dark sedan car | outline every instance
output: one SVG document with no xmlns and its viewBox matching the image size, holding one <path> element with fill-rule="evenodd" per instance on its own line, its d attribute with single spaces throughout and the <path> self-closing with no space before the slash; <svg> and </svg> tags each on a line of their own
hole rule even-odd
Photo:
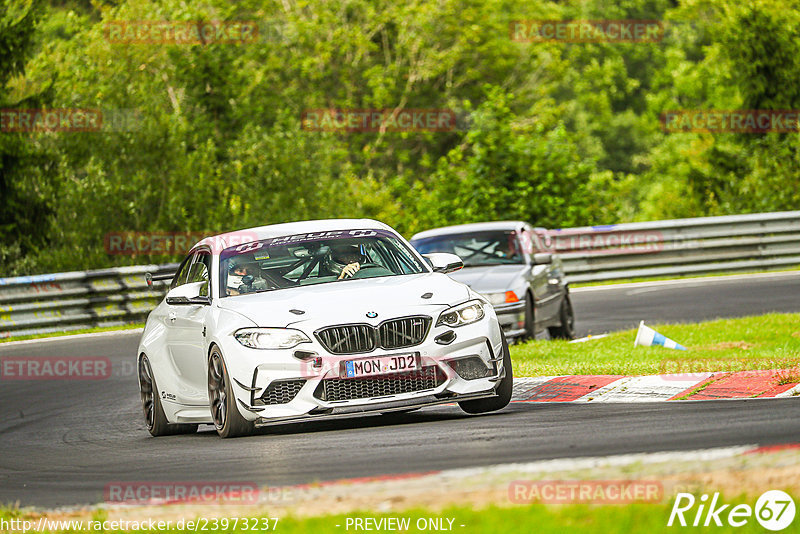
<svg viewBox="0 0 800 534">
<path fill-rule="evenodd" d="M 499 320 L 508 338 L 530 338 L 547 328 L 552 337 L 571 339 L 574 333 L 574 315 L 569 296 L 569 287 L 565 281 L 561 261 L 550 245 L 546 230 L 533 227 L 523 221 L 504 221 L 450 226 L 420 232 L 411 238 L 411 242 L 420 253 L 444 252 L 456 254 L 463 260 L 464 268 L 449 275 L 453 278 L 468 285 L 483 296 L 494 306 Z"/>
</svg>

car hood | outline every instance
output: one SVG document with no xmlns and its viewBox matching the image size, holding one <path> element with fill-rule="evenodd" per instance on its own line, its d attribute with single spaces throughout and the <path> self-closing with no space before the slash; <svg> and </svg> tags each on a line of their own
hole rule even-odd
<svg viewBox="0 0 800 534">
<path fill-rule="evenodd" d="M 234 311 L 247 317 L 260 326 L 269 327 L 299 326 L 304 323 L 313 328 L 323 325 L 339 324 L 355 322 L 377 324 L 386 319 L 415 314 L 434 314 L 437 310 L 468 300 L 470 295 L 468 288 L 444 275 L 436 273 L 417 274 L 344 281 L 286 289 L 220 299 L 219 307 Z M 422 294 L 432 293 L 431 299 L 423 299 Z M 367 313 L 376 313 L 377 317 L 367 318 Z"/>
<path fill-rule="evenodd" d="M 469 286 L 476 292 L 483 294 L 502 292 L 513 288 L 517 286 L 519 280 L 530 267 L 523 265 L 494 265 L 486 266 L 466 267 L 449 275 L 453 279 Z"/>
</svg>

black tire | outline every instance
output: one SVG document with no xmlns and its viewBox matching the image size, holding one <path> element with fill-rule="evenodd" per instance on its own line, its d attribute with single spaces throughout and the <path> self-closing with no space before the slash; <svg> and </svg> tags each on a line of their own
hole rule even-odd
<svg viewBox="0 0 800 534">
<path fill-rule="evenodd" d="M 139 360 L 138 370 L 139 378 L 140 394 L 146 426 L 150 434 L 155 437 L 169 435 L 196 433 L 198 424 L 170 424 L 165 415 L 151 367 L 147 356 L 143 355 Z"/>
<path fill-rule="evenodd" d="M 574 314 L 569 295 L 567 292 L 562 301 L 559 313 L 561 325 L 557 327 L 550 327 L 548 330 L 551 337 L 561 339 L 566 339 L 570 340 L 574 338 Z"/>
<path fill-rule="evenodd" d="M 535 339 L 535 314 L 533 297 L 531 293 L 526 293 L 525 304 L 525 332 L 523 336 L 523 340 L 531 340 Z"/>
<path fill-rule="evenodd" d="M 497 396 L 489 398 L 458 402 L 460 408 L 467 413 L 472 414 L 478 414 L 500 410 L 509 404 L 512 396 L 513 388 L 513 373 L 508 343 L 504 334 L 501 333 L 503 342 L 503 367 L 505 371 L 505 377 L 501 380 L 496 389 Z"/>
<path fill-rule="evenodd" d="M 240 413 L 236 403 L 236 399 L 231 390 L 232 386 L 225 363 L 219 348 L 215 346 L 210 352 L 208 366 L 208 380 L 209 402 L 213 423 L 220 437 L 229 438 L 250 435 L 254 429 L 253 422 L 244 419 Z"/>
</svg>

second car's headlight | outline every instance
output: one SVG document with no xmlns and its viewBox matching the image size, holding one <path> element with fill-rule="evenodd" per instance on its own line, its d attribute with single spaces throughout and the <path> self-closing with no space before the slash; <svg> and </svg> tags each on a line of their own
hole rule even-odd
<svg viewBox="0 0 800 534">
<path fill-rule="evenodd" d="M 501 293 L 486 293 L 482 295 L 488 302 L 494 306 L 519 302 L 520 299 L 514 291 L 509 290 Z"/>
<path fill-rule="evenodd" d="M 444 326 L 457 327 L 474 323 L 482 319 L 485 315 L 482 303 L 477 300 L 473 300 L 466 303 L 455 306 L 443 312 L 439 317 L 437 322 L 437 326 Z"/>
<path fill-rule="evenodd" d="M 258 349 L 288 349 L 297 346 L 298 344 L 311 341 L 303 332 L 294 329 L 280 328 L 244 328 L 235 332 L 234 336 L 238 342 L 247 347 Z"/>
</svg>

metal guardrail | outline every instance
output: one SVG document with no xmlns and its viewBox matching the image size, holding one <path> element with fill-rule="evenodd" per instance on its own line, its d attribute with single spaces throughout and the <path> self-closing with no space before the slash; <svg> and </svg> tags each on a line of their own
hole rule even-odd
<svg viewBox="0 0 800 534">
<path fill-rule="evenodd" d="M 800 265 L 800 211 L 660 221 L 552 230 L 548 234 L 552 244 L 561 256 L 568 279 L 573 283 L 642 277 L 675 276 L 748 270 L 763 270 Z M 164 273 L 177 269 L 177 264 L 126 267 L 82 272 L 61 273 L 0 279 L 0 338 L 101 326 L 113 326 L 143 321 L 164 295 L 167 285 L 156 283 L 151 288 L 146 285 L 145 272 Z"/>
<path fill-rule="evenodd" d="M 763 270 L 800 265 L 800 211 L 670 220 L 555 230 L 548 232 L 554 247 L 560 253 L 569 281 L 573 283 L 644 277 L 677 276 L 700 274 Z"/>
<path fill-rule="evenodd" d="M 71 272 L 7 278 L 0 278 L 0 337 L 22 336 L 32 334 L 74 330 L 99 326 L 115 326 L 142 321 L 164 296 L 166 284 L 153 284 L 152 288 L 148 287 L 144 276 L 145 272 L 162 273 L 177 269 L 177 264 L 124 267 L 83 272 Z"/>
</svg>

